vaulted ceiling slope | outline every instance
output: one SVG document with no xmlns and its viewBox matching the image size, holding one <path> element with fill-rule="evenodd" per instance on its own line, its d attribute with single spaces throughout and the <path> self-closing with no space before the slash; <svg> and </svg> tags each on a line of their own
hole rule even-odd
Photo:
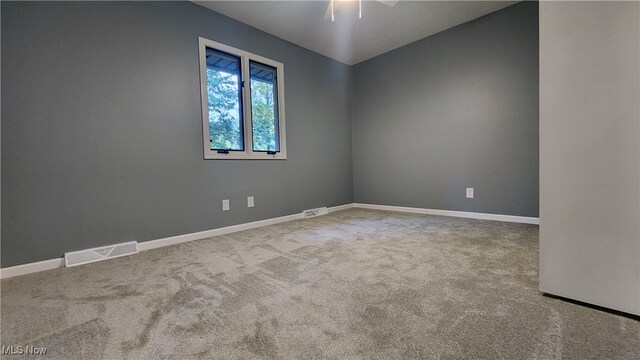
<svg viewBox="0 0 640 360">
<path fill-rule="evenodd" d="M 331 22 L 331 16 L 326 16 L 330 1 L 324 1 L 192 1 L 200 5 L 301 46 L 349 65 L 358 63 L 431 35 L 517 3 L 517 1 L 400 1 L 391 6 L 395 1 L 362 1 L 362 18 L 358 19 L 358 0 L 334 0 L 335 21 Z"/>
</svg>

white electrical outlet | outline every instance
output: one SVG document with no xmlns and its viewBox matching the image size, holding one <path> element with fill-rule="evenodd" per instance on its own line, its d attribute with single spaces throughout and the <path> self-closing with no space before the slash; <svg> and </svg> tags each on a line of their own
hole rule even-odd
<svg viewBox="0 0 640 360">
<path fill-rule="evenodd" d="M 230 208 L 229 201 L 230 200 L 226 199 L 222 201 L 222 210 L 224 211 L 228 211 Z"/>
<path fill-rule="evenodd" d="M 466 198 L 474 198 L 474 188 L 466 188 Z"/>
<path fill-rule="evenodd" d="M 252 196 L 248 196 L 247 199 L 247 205 L 249 208 L 254 207 L 254 197 Z"/>
</svg>

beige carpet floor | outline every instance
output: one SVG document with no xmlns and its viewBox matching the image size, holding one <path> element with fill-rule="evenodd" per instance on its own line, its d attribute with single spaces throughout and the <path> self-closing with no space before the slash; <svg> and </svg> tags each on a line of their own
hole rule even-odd
<svg viewBox="0 0 640 360">
<path fill-rule="evenodd" d="M 460 359 L 640 359 L 640 324 L 637 320 L 543 296 L 538 291 L 538 226 L 352 209 L 306 220 L 301 220 L 149 251 L 137 255 L 73 268 L 54 270 L 1 281 L 1 345 L 28 345 L 48 347 L 48 359 Z"/>
</svg>

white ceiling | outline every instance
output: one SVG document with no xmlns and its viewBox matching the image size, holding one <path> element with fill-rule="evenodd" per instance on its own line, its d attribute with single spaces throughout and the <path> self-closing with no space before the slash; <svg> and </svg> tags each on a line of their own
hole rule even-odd
<svg viewBox="0 0 640 360">
<path fill-rule="evenodd" d="M 324 1 L 192 1 L 198 4 L 291 42 L 344 63 L 351 65 L 368 59 L 436 33 L 514 4 L 518 1 L 399 1 L 393 8 L 376 1 L 362 1 L 362 18 L 358 20 L 358 1 L 334 0 L 335 23 L 324 16 L 331 1 Z"/>
</svg>

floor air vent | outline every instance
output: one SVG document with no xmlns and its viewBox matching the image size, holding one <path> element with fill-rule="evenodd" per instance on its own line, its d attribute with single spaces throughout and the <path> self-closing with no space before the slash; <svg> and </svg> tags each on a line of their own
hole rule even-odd
<svg viewBox="0 0 640 360">
<path fill-rule="evenodd" d="M 123 243 L 90 249 L 65 253 L 65 266 L 70 267 L 99 261 L 138 253 L 137 242 L 133 242 Z"/>
<path fill-rule="evenodd" d="M 305 218 L 313 217 L 323 215 L 325 215 L 329 213 L 327 208 L 325 207 L 321 207 L 323 208 L 319 208 L 307 210 L 302 211 Z"/>
</svg>

